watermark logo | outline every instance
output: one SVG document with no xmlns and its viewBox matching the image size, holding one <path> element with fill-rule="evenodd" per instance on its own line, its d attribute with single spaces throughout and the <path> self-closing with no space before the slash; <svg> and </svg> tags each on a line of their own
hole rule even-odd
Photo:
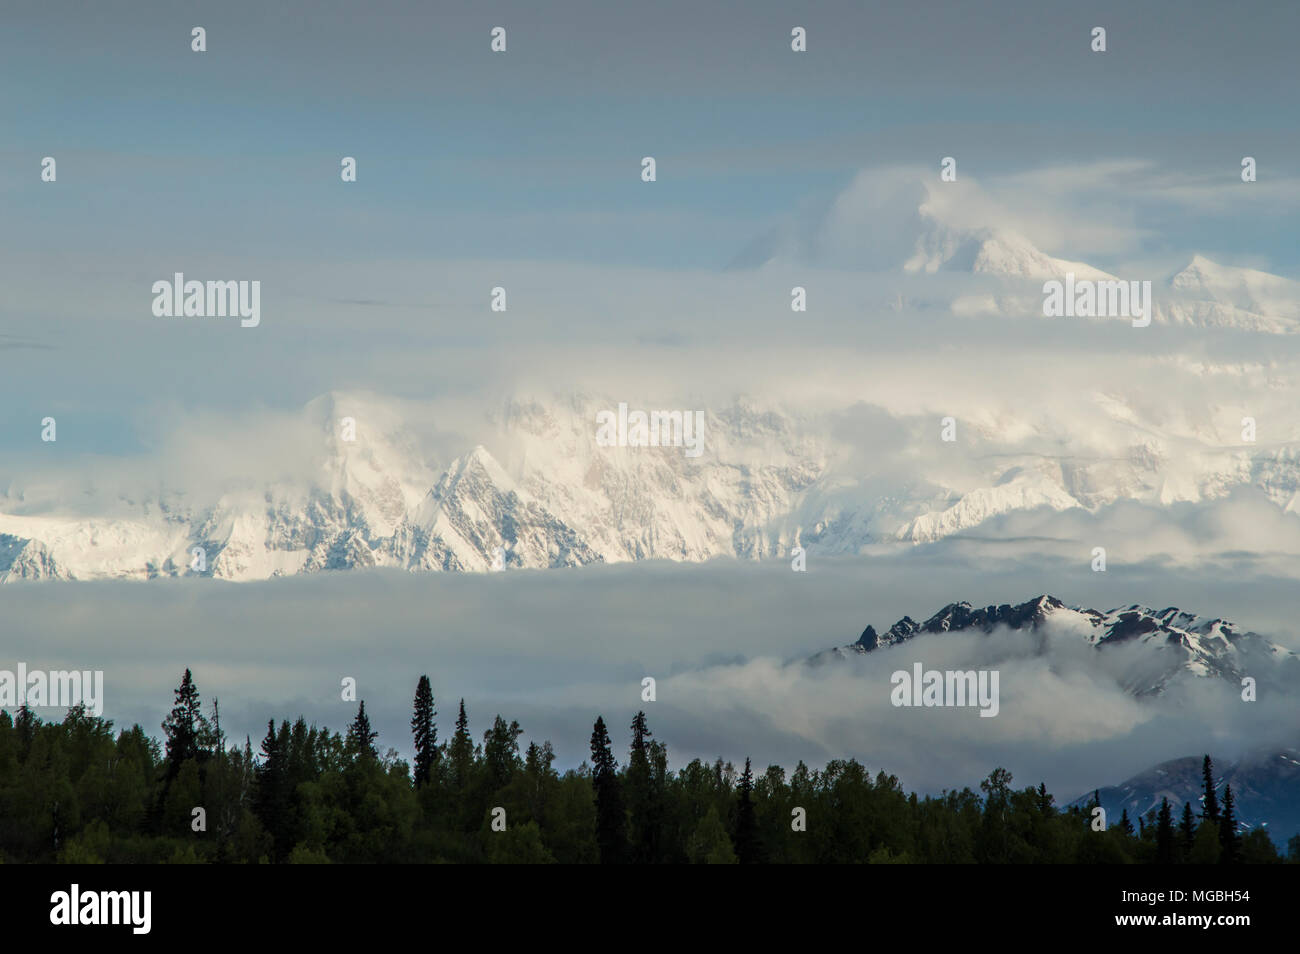
<svg viewBox="0 0 1300 954">
<path fill-rule="evenodd" d="M 0 708 L 41 707 L 71 708 L 80 704 L 93 716 L 100 717 L 103 711 L 103 671 L 29 671 L 26 663 L 19 662 L 16 670 L 0 670 Z"/>
<path fill-rule="evenodd" d="M 1064 283 L 1054 280 L 1043 283 L 1043 314 L 1047 317 L 1131 317 L 1133 327 L 1147 327 L 1151 322 L 1151 281 L 1093 280 L 1076 280 L 1072 272 L 1066 274 Z"/>
<path fill-rule="evenodd" d="M 134 935 L 148 934 L 151 929 L 151 891 L 81 891 L 78 883 L 72 883 L 69 891 L 57 891 L 51 894 L 50 922 L 54 925 L 66 926 L 87 925 L 131 925 Z"/>
<path fill-rule="evenodd" d="M 619 403 L 617 412 L 609 410 L 598 411 L 595 419 L 597 426 L 596 443 L 602 447 L 685 447 L 685 457 L 698 458 L 703 451 L 704 411 L 629 411 L 627 403 Z"/>
<path fill-rule="evenodd" d="M 260 323 L 260 281 L 185 281 L 183 273 L 175 273 L 173 281 L 160 280 L 153 283 L 152 290 L 155 297 L 151 308 L 155 317 L 240 317 L 242 328 L 257 327 Z"/>
<path fill-rule="evenodd" d="M 891 702 L 896 707 L 955 707 L 976 706 L 980 708 L 980 717 L 995 717 L 999 711 L 999 670 L 942 671 L 934 670 L 923 671 L 922 663 L 916 662 L 911 673 L 903 670 L 895 671 L 891 677 Z"/>
</svg>

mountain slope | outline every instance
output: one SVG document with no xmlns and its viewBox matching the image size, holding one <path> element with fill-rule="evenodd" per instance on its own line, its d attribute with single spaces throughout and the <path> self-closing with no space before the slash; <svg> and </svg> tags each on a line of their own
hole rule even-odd
<svg viewBox="0 0 1300 954">
<path fill-rule="evenodd" d="M 1221 803 L 1224 790 L 1231 784 L 1236 805 L 1236 813 L 1244 831 L 1264 826 L 1281 849 L 1292 836 L 1300 834 L 1300 749 L 1291 748 L 1275 752 L 1255 753 L 1232 763 L 1214 758 L 1216 791 Z M 1202 756 L 1193 756 L 1164 762 L 1117 785 L 1102 787 L 1098 791 L 1109 822 L 1114 825 L 1124 810 L 1134 823 L 1159 807 L 1162 799 L 1168 799 L 1176 822 L 1180 818 L 1183 803 L 1190 803 L 1198 822 L 1203 803 Z M 1085 808 L 1091 804 L 1095 793 L 1090 791 L 1070 804 Z"/>
<path fill-rule="evenodd" d="M 1290 513 L 1300 513 L 1300 450 L 1284 445 L 1214 446 L 1230 438 L 1178 406 L 1178 418 L 1158 429 L 1141 418 L 1142 407 L 1116 393 L 1100 392 L 1067 408 L 1069 418 L 1034 422 L 1029 445 L 1024 423 L 1015 416 L 972 406 L 962 423 L 971 445 L 953 447 L 937 440 L 936 416 L 878 409 L 859 441 L 842 423 L 864 413 L 861 406 L 809 414 L 741 398 L 705 413 L 705 454 L 689 459 L 680 447 L 602 447 L 595 441 L 595 412 L 616 403 L 583 394 L 511 400 L 483 424 L 482 440 L 443 464 L 410 436 L 422 424 L 378 399 L 331 394 L 311 402 L 290 426 L 295 474 L 270 466 L 196 489 L 183 485 L 127 494 L 95 486 L 93 472 L 83 492 L 25 492 L 15 483 L 0 499 L 0 581 L 56 579 L 138 579 L 192 574 L 241 581 L 325 570 L 382 566 L 418 571 L 483 571 L 493 566 L 499 549 L 506 568 L 546 568 L 641 560 L 788 557 L 794 545 L 822 555 L 851 554 L 886 545 L 930 543 L 1013 518 L 1095 513 L 1130 500 L 1153 508 L 1212 505 L 1245 490 L 1275 512 L 1282 552 Z M 339 439 L 337 421 L 354 412 L 364 424 L 354 442 Z M 891 457 L 876 453 L 878 427 L 902 451 Z M 1121 454 L 1094 450 L 1128 440 Z M 1268 418 L 1274 433 L 1287 422 L 1275 414 Z"/>
<path fill-rule="evenodd" d="M 919 638 L 933 638 L 939 634 L 959 634 L 970 639 L 1003 628 L 1024 633 L 1036 639 L 1036 648 L 1043 653 L 1052 638 L 1077 639 L 1101 652 L 1122 644 L 1141 648 L 1143 665 L 1128 665 L 1122 681 L 1125 690 L 1140 698 L 1160 695 L 1177 679 L 1189 677 L 1220 679 L 1237 686 L 1246 675 L 1261 679 L 1300 678 L 1300 656 L 1255 633 L 1239 631 L 1226 620 L 1202 618 L 1172 607 L 1157 611 L 1137 604 L 1104 612 L 1071 607 L 1054 597 L 1045 595 L 1018 605 L 975 607 L 965 602 L 949 604 L 921 623 L 906 615 L 882 633 L 869 624 L 856 642 L 812 657 L 816 663 L 897 648 Z"/>
<path fill-rule="evenodd" d="M 1173 322 L 1207 327 L 1230 328 L 1270 333 L 1300 333 L 1300 283 L 1262 271 L 1221 265 L 1197 254 L 1187 266 L 1168 280 L 1169 299 L 1159 305 L 1165 319 Z"/>
<path fill-rule="evenodd" d="M 1101 280 L 1115 277 L 1086 263 L 1056 258 L 1042 251 L 1013 228 L 1002 225 L 972 224 L 968 215 L 959 213 L 949 193 L 965 188 L 954 183 L 939 184 L 904 170 L 881 176 L 863 173 L 824 207 L 788 221 L 750 245 L 735 260 L 732 267 L 751 268 L 779 264 L 923 275 L 947 273 L 1021 281 L 1061 279 L 1070 271 L 1079 279 Z"/>
</svg>

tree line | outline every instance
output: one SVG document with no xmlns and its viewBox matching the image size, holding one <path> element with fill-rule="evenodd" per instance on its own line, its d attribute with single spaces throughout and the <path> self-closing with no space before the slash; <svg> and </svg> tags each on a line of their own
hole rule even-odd
<svg viewBox="0 0 1300 954">
<path fill-rule="evenodd" d="M 74 706 L 61 721 L 43 721 L 28 708 L 0 712 L 0 862 L 13 863 L 1061 863 L 1241 864 L 1284 860 L 1265 831 L 1241 831 L 1230 786 L 1220 800 L 1207 755 L 1200 811 L 1185 802 L 1177 822 L 1168 800 L 1134 824 L 1127 814 L 1098 831 L 1096 804 L 1059 808 L 1044 785 L 1016 790 L 1006 769 L 995 768 L 979 787 L 919 798 L 882 770 L 873 777 L 857 760 L 832 760 L 822 770 L 745 767 L 696 759 L 674 771 L 642 711 L 632 718 L 627 759 L 620 763 L 603 717 L 594 720 L 588 762 L 560 773 L 550 742 L 521 744 L 522 728 L 498 715 L 478 742 L 471 734 L 463 699 L 450 738 L 439 742 L 435 698 L 427 675 L 417 681 L 411 721 L 414 757 L 408 764 L 392 748 L 381 754 L 363 702 L 344 734 L 297 721 L 271 721 L 256 753 L 250 738 L 234 744 L 221 729 L 219 702 L 205 714 L 192 673 L 186 669 L 159 742 L 137 725 L 114 734 L 113 723 Z M 1289 841 L 1286 861 L 1300 862 L 1299 835 Z"/>
</svg>

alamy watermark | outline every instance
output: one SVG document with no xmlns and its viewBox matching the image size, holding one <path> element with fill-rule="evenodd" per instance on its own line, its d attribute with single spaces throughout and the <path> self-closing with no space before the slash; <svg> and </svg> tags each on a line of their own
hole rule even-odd
<svg viewBox="0 0 1300 954">
<path fill-rule="evenodd" d="M 183 273 L 175 273 L 173 281 L 161 280 L 154 282 L 151 290 L 155 296 L 152 306 L 154 317 L 241 317 L 241 327 L 250 328 L 260 325 L 260 280 L 218 281 L 185 281 Z"/>
<path fill-rule="evenodd" d="M 916 662 L 911 673 L 903 670 L 895 671 L 891 677 L 891 702 L 896 707 L 953 707 L 976 706 L 980 708 L 980 717 L 995 717 L 999 711 L 999 670 L 942 671 L 934 670 L 923 671 L 922 663 Z"/>
<path fill-rule="evenodd" d="M 83 925 L 110 926 L 119 925 L 130 926 L 135 935 L 149 934 L 151 929 L 151 890 L 104 891 L 82 890 L 78 883 L 71 883 L 69 891 L 57 891 L 51 894 L 50 923 L 57 926 L 74 926 Z"/>
<path fill-rule="evenodd" d="M 704 411 L 653 410 L 648 412 L 637 410 L 629 411 L 627 403 L 619 403 L 617 412 L 610 410 L 598 411 L 595 419 L 597 426 L 596 443 L 602 447 L 685 447 L 685 457 L 698 458 L 703 450 Z"/>
<path fill-rule="evenodd" d="M 1043 314 L 1047 317 L 1131 317 L 1133 327 L 1147 327 L 1151 322 L 1152 310 L 1151 281 L 1100 280 L 1076 280 L 1073 273 L 1067 273 L 1064 283 L 1052 279 L 1043 284 Z"/>
<path fill-rule="evenodd" d="M 103 713 L 103 671 L 29 671 L 26 663 L 19 662 L 16 670 L 0 670 L 0 708 L 41 707 L 71 708 L 83 704 L 87 712 L 97 717 Z"/>
</svg>

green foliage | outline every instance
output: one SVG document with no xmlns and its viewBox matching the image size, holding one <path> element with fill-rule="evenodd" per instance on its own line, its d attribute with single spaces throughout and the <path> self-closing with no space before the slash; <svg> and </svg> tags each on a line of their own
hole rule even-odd
<svg viewBox="0 0 1300 954">
<path fill-rule="evenodd" d="M 1191 849 L 1188 855 L 1188 863 L 1201 865 L 1216 864 L 1220 862 L 1222 851 L 1220 841 L 1219 824 L 1207 817 L 1199 826 Z"/>
<path fill-rule="evenodd" d="M 692 833 L 687 845 L 687 855 L 692 864 L 736 864 L 738 860 L 729 837 L 718 814 L 716 806 L 710 806 L 707 813 L 700 821 Z"/>
<path fill-rule="evenodd" d="M 159 743 L 137 726 L 115 733 L 112 723 L 74 707 L 60 722 L 45 723 L 30 710 L 0 713 L 0 859 L 7 863 L 484 863 L 521 864 L 654 863 L 1084 864 L 1273 864 L 1283 860 L 1265 830 L 1240 832 L 1232 788 L 1215 798 L 1211 763 L 1204 762 L 1207 807 L 1199 821 L 1186 802 L 1177 825 L 1168 801 L 1132 824 L 1125 812 L 1104 831 L 1093 831 L 1088 808 L 1059 809 L 1044 784 L 1018 790 L 1006 769 L 996 767 L 974 792 L 968 788 L 925 797 L 904 791 L 897 778 L 880 771 L 874 777 L 856 760 L 832 760 L 820 771 L 799 762 L 790 774 L 775 764 L 759 775 L 747 758 L 741 771 L 720 759 L 670 769 L 667 748 L 653 737 L 644 711 L 634 715 L 627 766 L 620 768 L 604 718 L 597 718 L 590 741 L 591 762 L 559 774 L 550 742 L 530 742 L 520 754 L 521 726 L 498 715 L 475 747 L 462 700 L 450 742 L 438 747 L 431 684 L 422 676 L 416 689 L 412 729 L 416 741 L 414 770 L 391 751 L 381 756 L 363 702 L 345 735 L 298 720 L 269 721 L 258 752 L 249 738 L 232 745 L 222 736 L 216 702 L 210 722 L 200 712 L 197 684 L 187 670 Z M 507 828 L 493 831 L 491 809 L 505 808 Z M 1300 862 L 1300 835 L 1288 843 L 1287 863 Z M 206 831 L 191 829 L 195 807 L 205 809 Z"/>
<path fill-rule="evenodd" d="M 506 831 L 484 834 L 488 844 L 487 855 L 490 862 L 496 864 L 544 864 L 553 863 L 555 859 L 545 847 L 540 828 L 535 821 L 528 821 L 521 825 L 508 827 Z"/>
</svg>

